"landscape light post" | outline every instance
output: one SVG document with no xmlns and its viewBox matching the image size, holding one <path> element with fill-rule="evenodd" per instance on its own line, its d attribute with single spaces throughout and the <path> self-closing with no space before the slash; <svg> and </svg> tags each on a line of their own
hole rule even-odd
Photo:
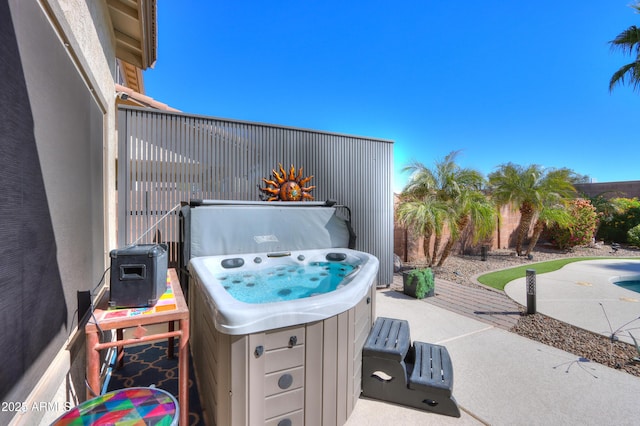
<svg viewBox="0 0 640 426">
<path fill-rule="evenodd" d="M 536 271 L 532 269 L 526 269 L 526 279 L 527 301 L 527 315 L 536 314 Z"/>
</svg>

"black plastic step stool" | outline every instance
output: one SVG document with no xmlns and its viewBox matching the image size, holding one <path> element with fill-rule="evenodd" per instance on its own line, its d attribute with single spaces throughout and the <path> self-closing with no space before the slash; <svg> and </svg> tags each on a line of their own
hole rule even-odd
<svg viewBox="0 0 640 426">
<path fill-rule="evenodd" d="M 453 370 L 451 360 L 446 347 L 422 342 L 411 343 L 409 325 L 406 320 L 378 317 L 363 348 L 362 392 L 364 396 L 455 417 L 460 417 L 460 412 L 456 402 L 452 395 L 453 381 Z"/>
</svg>

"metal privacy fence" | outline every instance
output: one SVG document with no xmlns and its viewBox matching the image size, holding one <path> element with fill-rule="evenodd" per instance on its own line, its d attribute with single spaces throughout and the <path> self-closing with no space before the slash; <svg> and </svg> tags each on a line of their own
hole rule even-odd
<svg viewBox="0 0 640 426">
<path fill-rule="evenodd" d="M 166 242 L 170 249 L 169 263 L 175 265 L 178 260 L 179 227 L 178 213 L 180 203 L 196 199 L 241 200 L 260 201 L 260 187 L 266 187 L 261 178 L 271 179 L 271 171 L 281 163 L 288 171 L 290 166 L 303 167 L 304 176 L 314 176 L 309 184 L 317 187 L 310 193 L 319 201 L 332 199 L 351 208 L 353 228 L 357 236 L 356 249 L 374 254 L 380 259 L 379 285 L 391 284 L 393 272 L 393 145 L 390 141 L 263 124 L 120 106 L 118 117 L 118 244 Z"/>
</svg>

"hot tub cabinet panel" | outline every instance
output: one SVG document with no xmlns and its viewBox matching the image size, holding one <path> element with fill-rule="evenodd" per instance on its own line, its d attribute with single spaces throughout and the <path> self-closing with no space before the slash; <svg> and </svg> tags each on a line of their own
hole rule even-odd
<svg viewBox="0 0 640 426">
<path fill-rule="evenodd" d="M 198 279 L 192 279 L 189 293 L 192 330 L 191 344 L 195 371 L 207 424 L 222 426 L 266 424 L 276 426 L 280 424 L 303 425 L 344 424 L 351 413 L 361 392 L 361 380 L 362 348 L 372 324 L 375 312 L 375 281 L 359 301 L 353 301 L 352 308 L 322 320 L 241 335 L 228 335 L 215 328 L 213 305 L 207 290 Z"/>
</svg>

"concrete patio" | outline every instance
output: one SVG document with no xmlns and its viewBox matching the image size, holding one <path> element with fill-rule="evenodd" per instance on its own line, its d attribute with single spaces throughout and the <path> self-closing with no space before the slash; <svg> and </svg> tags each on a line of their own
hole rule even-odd
<svg viewBox="0 0 640 426">
<path fill-rule="evenodd" d="M 640 392 L 640 378 L 632 375 L 581 359 L 577 356 L 514 334 L 499 325 L 446 309 L 423 300 L 416 300 L 391 289 L 384 289 L 377 292 L 376 315 L 409 320 L 412 339 L 446 345 L 451 356 L 455 375 L 453 392 L 462 412 L 461 418 L 452 418 L 361 397 L 347 425 L 456 425 L 479 424 L 504 425 L 546 425 L 565 424 L 598 425 L 608 424 L 625 425 L 637 424 L 640 411 L 637 396 Z M 588 310 L 568 309 L 576 315 L 563 319 L 572 323 L 593 315 Z M 569 269 L 563 279 L 575 282 L 573 270 Z M 546 303 L 540 299 L 537 310 L 545 314 Z M 538 277 L 541 297 L 546 294 L 545 286 Z M 481 310 L 474 313 L 482 318 Z"/>
</svg>

